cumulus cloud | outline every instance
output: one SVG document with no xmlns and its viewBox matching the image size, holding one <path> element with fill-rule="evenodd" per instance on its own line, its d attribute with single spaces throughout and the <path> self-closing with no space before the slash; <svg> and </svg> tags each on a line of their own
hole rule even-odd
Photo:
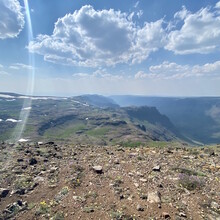
<svg viewBox="0 0 220 220">
<path fill-rule="evenodd" d="M 174 14 L 174 18 L 170 21 L 166 22 L 164 18 L 151 22 L 146 22 L 140 25 L 133 21 L 135 13 L 125 13 L 111 9 L 95 10 L 91 5 L 86 5 L 77 10 L 72 14 L 68 14 L 61 18 L 59 18 L 55 24 L 52 35 L 38 35 L 27 47 L 29 51 L 43 56 L 45 61 L 66 65 L 89 67 L 93 67 L 114 66 L 118 64 L 135 64 L 140 63 L 147 59 L 150 54 L 161 48 L 172 51 L 176 54 L 186 54 L 197 53 L 204 54 L 219 51 L 220 47 L 220 15 L 219 11 L 220 5 L 219 1 L 215 6 L 202 8 L 198 11 L 193 13 L 187 10 L 185 6 L 179 11 Z M 139 11 L 139 17 L 143 14 Z"/>
<path fill-rule="evenodd" d="M 217 61 L 213 63 L 209 63 L 202 65 L 195 65 L 191 66 L 187 65 L 180 65 L 176 63 L 166 61 L 161 64 L 152 66 L 151 65 L 147 72 L 141 71 L 135 74 L 135 79 L 151 78 L 158 79 L 169 79 L 173 78 L 174 79 L 178 79 L 192 77 L 204 77 L 208 76 L 209 78 L 212 77 L 219 77 L 220 75 L 220 61 Z"/>
<path fill-rule="evenodd" d="M 108 10 L 103 10 L 97 11 L 92 6 L 86 5 L 72 14 L 68 14 L 61 18 L 55 23 L 55 27 L 52 35 L 38 35 L 37 38 L 28 45 L 29 51 L 43 55 L 45 60 L 51 62 L 72 65 L 92 67 L 105 66 L 113 66 L 119 63 L 133 63 L 140 62 L 147 58 L 151 52 L 155 51 L 164 44 L 164 31 L 162 27 L 163 20 L 149 23 L 146 22 L 143 27 L 137 26 L 132 20 L 132 14 L 124 13 L 112 9 Z"/>
<path fill-rule="evenodd" d="M 174 14 L 174 18 L 183 20 L 189 15 L 189 11 L 187 10 L 185 6 L 182 6 L 182 10 L 179 11 Z"/>
<path fill-rule="evenodd" d="M 0 39 L 12 38 L 17 37 L 23 28 L 24 26 L 24 15 L 22 12 L 22 8 L 18 0 L 1 0 L 0 3 Z"/>
<path fill-rule="evenodd" d="M 135 75 L 135 79 L 139 79 L 148 78 L 149 76 L 149 74 L 148 74 L 143 71 L 138 71 Z"/>
<path fill-rule="evenodd" d="M 109 72 L 104 68 L 100 68 L 98 69 L 91 74 L 87 73 L 79 72 L 81 73 L 74 73 L 73 76 L 74 78 L 78 78 L 80 79 L 84 78 L 91 79 L 104 79 L 109 81 L 118 80 L 119 80 L 123 79 L 123 76 L 121 75 L 107 73 Z"/>
<path fill-rule="evenodd" d="M 17 70 L 22 70 L 20 69 L 27 70 L 31 70 L 34 68 L 32 66 L 21 63 L 14 63 L 16 64 L 11 64 L 13 65 L 9 66 L 10 69 Z"/>
<path fill-rule="evenodd" d="M 216 3 L 215 8 L 220 9 L 220 1 Z"/>
<path fill-rule="evenodd" d="M 139 10 L 137 13 L 137 17 L 140 18 L 141 18 L 141 17 L 143 14 L 143 10 Z"/>
<path fill-rule="evenodd" d="M 174 18 L 178 19 L 183 21 L 183 25 L 181 26 L 180 30 L 174 30 L 169 33 L 168 38 L 168 43 L 165 48 L 172 51 L 176 54 L 189 54 L 196 53 L 205 54 L 216 51 L 219 51 L 220 47 L 220 16 L 218 12 L 217 14 L 215 9 L 210 7 L 203 8 L 193 14 L 184 7 L 183 7 L 181 11 L 175 13 Z M 219 1 L 214 8 L 220 6 Z"/>
</svg>

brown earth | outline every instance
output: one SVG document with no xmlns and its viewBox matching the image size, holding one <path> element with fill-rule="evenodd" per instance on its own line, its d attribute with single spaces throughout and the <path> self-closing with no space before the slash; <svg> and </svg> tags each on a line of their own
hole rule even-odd
<svg viewBox="0 0 220 220">
<path fill-rule="evenodd" d="M 220 219 L 220 147 L 200 148 L 193 148 L 182 146 L 172 146 L 168 143 L 166 148 L 144 146 L 135 148 L 124 148 L 120 146 L 103 147 L 97 146 L 62 144 L 57 145 L 53 142 L 40 145 L 34 143 L 14 145 L 0 144 L 0 197 L 0 219 L 16 219 L 20 220 L 41 219 L 86 219 L 102 220 L 109 219 L 180 219 Z M 102 172 L 93 166 L 101 166 Z M 3 189 L 9 190 L 6 196 Z"/>
</svg>

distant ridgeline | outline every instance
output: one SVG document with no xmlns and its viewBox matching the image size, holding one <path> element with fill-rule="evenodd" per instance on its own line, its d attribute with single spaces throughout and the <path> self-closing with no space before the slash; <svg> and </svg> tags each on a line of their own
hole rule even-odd
<svg viewBox="0 0 220 220">
<path fill-rule="evenodd" d="M 194 141 L 206 144 L 220 143 L 220 97 L 204 97 L 198 98 L 194 97 L 190 98 L 178 98 L 156 97 L 132 96 L 110 96 L 114 101 L 121 106 L 144 106 L 144 105 L 156 107 L 161 113 L 166 115 L 171 121 L 179 131 L 183 135 Z"/>
<path fill-rule="evenodd" d="M 20 112 L 25 110 L 23 107 L 23 101 L 28 98 L 32 99 L 32 105 L 30 109 L 30 115 L 26 125 L 26 128 L 21 138 L 35 141 L 47 141 L 52 140 L 69 141 L 73 141 L 77 143 L 91 143 L 103 145 L 120 143 L 124 142 L 145 143 L 151 141 L 182 141 L 191 143 L 208 144 L 220 142 L 220 98 L 168 98 L 150 97 L 128 96 L 118 96 L 106 97 L 98 95 L 87 95 L 65 98 L 67 97 L 31 97 L 10 93 L 0 93 L 0 140 L 10 140 L 16 124 L 20 123 L 19 118 Z"/>
</svg>

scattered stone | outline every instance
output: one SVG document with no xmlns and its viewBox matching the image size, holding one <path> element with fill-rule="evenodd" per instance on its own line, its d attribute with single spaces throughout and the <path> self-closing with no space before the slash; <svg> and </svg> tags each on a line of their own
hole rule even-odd
<svg viewBox="0 0 220 220">
<path fill-rule="evenodd" d="M 51 173 L 56 173 L 54 172 L 58 170 L 58 167 L 53 167 L 48 171 Z"/>
<path fill-rule="evenodd" d="M 102 166 L 93 166 L 93 169 L 96 173 L 101 174 L 103 173 L 103 169 Z"/>
<path fill-rule="evenodd" d="M 46 180 L 44 178 L 40 176 L 36 176 L 34 179 L 35 182 L 44 182 Z"/>
<path fill-rule="evenodd" d="M 86 207 L 82 210 L 87 213 L 91 213 L 94 212 L 94 208 L 92 207 Z"/>
<path fill-rule="evenodd" d="M 135 182 L 134 184 L 137 189 L 139 186 L 139 184 Z"/>
<path fill-rule="evenodd" d="M 56 144 L 52 141 L 45 143 L 45 144 L 49 145 L 53 145 Z"/>
<path fill-rule="evenodd" d="M 187 216 L 184 212 L 180 212 L 179 215 L 181 217 L 186 218 Z"/>
<path fill-rule="evenodd" d="M 40 148 L 32 147 L 28 144 L 21 144 L 18 151 L 16 151 L 11 164 L 0 163 L 3 168 L 0 173 L 1 186 L 10 190 L 0 205 L 0 219 L 34 219 L 37 217 L 40 219 L 49 219 L 55 217 L 71 218 L 71 213 L 75 213 L 72 219 L 85 219 L 83 218 L 95 219 L 99 218 L 101 212 L 103 212 L 103 218 L 120 219 L 173 219 L 177 220 L 192 219 L 195 212 L 198 219 L 214 220 L 219 219 L 220 203 L 219 204 L 220 193 L 218 192 L 219 184 L 219 175 L 220 167 L 218 163 L 218 156 L 220 151 L 215 150 L 215 157 L 211 157 L 199 149 L 196 151 L 204 153 L 204 158 L 191 159 L 190 155 L 191 151 L 184 152 L 182 148 L 178 150 L 172 149 L 172 153 L 167 153 L 166 149 L 153 148 L 155 152 L 152 154 L 151 148 L 140 147 L 136 149 L 124 148 L 124 152 L 118 152 L 117 148 L 109 146 L 105 148 L 94 146 L 85 145 L 85 147 L 71 145 L 61 146 L 47 145 L 43 144 Z M 190 176 L 192 179 L 204 181 L 204 187 L 200 187 L 200 191 L 189 191 L 180 184 L 179 180 L 182 175 Z M 17 198 L 25 198 L 29 202 L 28 209 L 21 213 L 20 211 L 25 206 L 22 200 L 12 203 Z M 62 152 L 62 159 L 57 158 L 57 151 Z M 0 188 L 0 200 L 5 195 Z M 1 159 L 4 163 L 5 152 L 3 150 Z M 72 201 L 70 213 L 68 209 L 70 199 Z M 38 200 L 31 199 L 38 193 Z M 182 158 L 184 154 L 187 155 L 187 161 Z M 59 211 L 67 213 L 63 215 L 58 215 Z M 27 155 L 24 153 L 27 149 L 31 153 Z M 38 216 L 34 212 L 41 211 Z M 38 164 L 31 167 L 29 164 Z M 143 159 L 139 160 L 140 154 Z M 39 185 L 36 190 L 33 188 Z M 21 168 L 26 165 L 26 169 Z M 104 175 L 99 175 L 104 171 Z M 127 214 L 132 212 L 132 216 Z M 64 184 L 70 188 L 64 187 Z M 47 163 L 44 162 L 46 158 Z M 75 189 L 77 185 L 79 188 Z"/>
<path fill-rule="evenodd" d="M 23 211 L 27 209 L 27 202 L 22 202 L 22 200 L 18 200 L 18 201 L 8 205 L 4 211 L 3 209 L 3 214 L 4 218 L 2 219 L 9 219 L 11 218 L 18 213 L 18 212 Z"/>
<path fill-rule="evenodd" d="M 147 198 L 147 195 L 146 194 L 142 194 L 141 196 L 140 194 L 140 198 L 144 200 L 148 199 Z"/>
<path fill-rule="evenodd" d="M 15 190 L 14 189 L 11 193 L 11 195 L 17 194 L 18 195 L 23 195 L 27 192 L 26 191 L 24 188 L 20 188 L 22 189 Z"/>
<path fill-rule="evenodd" d="M 211 208 L 217 210 L 220 208 L 219 204 L 214 201 L 212 201 L 210 205 Z"/>
<path fill-rule="evenodd" d="M 0 189 L 0 198 L 4 198 L 8 195 L 9 191 L 9 189 L 1 188 Z"/>
<path fill-rule="evenodd" d="M 172 149 L 169 149 L 168 148 L 167 153 L 172 154 L 173 154 L 173 153 Z"/>
<path fill-rule="evenodd" d="M 159 166 L 161 165 L 158 165 L 154 167 L 153 170 L 153 171 L 160 172 L 161 167 Z"/>
<path fill-rule="evenodd" d="M 145 177 L 144 176 L 142 173 L 138 172 L 137 171 L 137 175 L 141 177 Z"/>
<path fill-rule="evenodd" d="M 148 197 L 147 201 L 150 203 L 161 203 L 161 197 L 160 192 L 156 191 L 154 192 L 149 192 L 147 197 Z"/>
<path fill-rule="evenodd" d="M 170 218 L 170 217 L 169 213 L 165 212 L 163 212 L 162 215 L 162 217 L 166 219 Z"/>
<path fill-rule="evenodd" d="M 139 203 L 137 206 L 137 211 L 144 211 L 144 209 Z"/>
<path fill-rule="evenodd" d="M 130 152 L 129 157 L 135 157 L 139 154 L 137 153 L 131 153 Z"/>
<path fill-rule="evenodd" d="M 141 178 L 140 177 L 140 181 L 144 183 L 148 182 L 147 181 L 147 179 Z"/>
<path fill-rule="evenodd" d="M 37 160 L 35 158 L 31 158 L 29 161 L 29 165 L 33 165 L 37 164 Z"/>
<path fill-rule="evenodd" d="M 163 188 L 163 185 L 161 183 L 157 186 L 160 188 Z"/>
</svg>

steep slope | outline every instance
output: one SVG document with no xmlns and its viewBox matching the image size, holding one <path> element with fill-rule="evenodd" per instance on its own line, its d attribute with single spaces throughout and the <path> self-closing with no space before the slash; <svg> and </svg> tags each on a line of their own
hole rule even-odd
<svg viewBox="0 0 220 220">
<path fill-rule="evenodd" d="M 141 106 L 146 105 L 151 106 L 155 106 L 161 113 L 166 115 L 184 136 L 186 136 L 191 139 L 205 144 L 216 143 L 220 143 L 220 122 L 219 118 L 220 114 L 220 98 L 216 97 L 212 97 L 196 98 L 195 97 L 189 98 L 177 98 L 155 97 L 131 96 L 115 96 L 111 98 L 113 98 L 119 105 L 124 106 Z"/>
<path fill-rule="evenodd" d="M 167 116 L 160 114 L 160 112 L 154 107 L 143 106 L 139 107 L 127 107 L 123 108 L 132 119 L 137 119 L 141 122 L 143 123 L 146 122 L 154 125 L 158 128 L 162 128 L 163 129 L 167 132 L 172 133 L 174 137 L 175 136 L 181 139 L 183 139 L 189 141 L 184 137 L 182 136 L 178 130 L 172 123 Z"/>
</svg>

